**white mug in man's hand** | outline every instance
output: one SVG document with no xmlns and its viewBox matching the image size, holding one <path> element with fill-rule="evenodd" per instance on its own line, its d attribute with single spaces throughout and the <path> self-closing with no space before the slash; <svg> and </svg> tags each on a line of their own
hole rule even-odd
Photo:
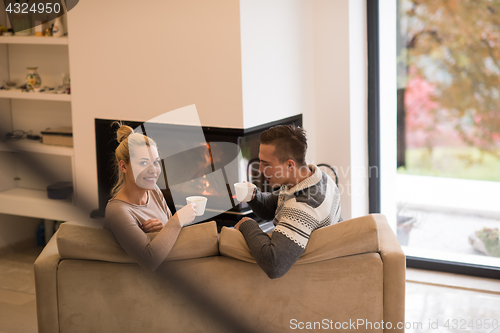
<svg viewBox="0 0 500 333">
<path fill-rule="evenodd" d="M 252 183 L 246 182 L 241 182 L 239 183 L 235 183 L 234 185 L 236 193 L 237 200 L 241 202 L 247 202 L 252 200 L 256 187 L 257 186 Z"/>
</svg>

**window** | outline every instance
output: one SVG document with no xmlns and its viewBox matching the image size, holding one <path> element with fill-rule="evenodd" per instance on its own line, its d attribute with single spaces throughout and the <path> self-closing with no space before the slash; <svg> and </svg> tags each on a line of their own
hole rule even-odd
<svg viewBox="0 0 500 333">
<path fill-rule="evenodd" d="M 371 179 L 370 188 L 374 189 L 370 195 L 370 202 L 380 202 L 378 208 L 394 222 L 399 240 L 409 258 L 409 265 L 458 272 L 492 276 L 500 276 L 500 203 L 500 68 L 500 5 L 498 1 L 393 0 L 372 4 L 368 0 L 368 25 L 370 77 L 370 91 L 376 92 L 375 85 L 379 85 L 380 106 L 374 96 L 370 101 L 371 166 L 378 162 L 381 169 L 380 179 Z M 380 31 L 376 42 L 372 36 L 376 24 Z M 373 66 L 378 66 L 378 78 L 373 76 Z M 372 142 L 380 142 L 380 149 L 374 148 Z M 380 58 L 375 60 L 378 45 Z"/>
</svg>

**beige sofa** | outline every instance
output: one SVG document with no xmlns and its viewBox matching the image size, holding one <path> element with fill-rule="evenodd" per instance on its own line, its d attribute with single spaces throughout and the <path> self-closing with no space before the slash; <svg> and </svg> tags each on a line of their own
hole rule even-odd
<svg viewBox="0 0 500 333">
<path fill-rule="evenodd" d="M 313 232 L 304 254 L 284 277 L 270 280 L 254 261 L 242 236 L 237 230 L 224 228 L 218 236 L 215 222 L 190 226 L 183 229 L 172 251 L 157 271 L 148 273 L 132 261 L 108 231 L 66 223 L 62 225 L 35 262 L 35 276 L 39 333 L 80 332 L 263 332 L 312 331 L 373 332 L 404 332 L 395 328 L 404 321 L 405 281 L 405 257 L 397 240 L 383 215 L 369 215 L 339 223 Z M 386 329 L 390 321 L 392 329 Z"/>
</svg>

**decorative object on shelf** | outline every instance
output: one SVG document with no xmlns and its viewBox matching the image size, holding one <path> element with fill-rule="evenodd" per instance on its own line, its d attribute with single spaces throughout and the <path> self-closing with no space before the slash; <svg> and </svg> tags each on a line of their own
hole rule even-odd
<svg viewBox="0 0 500 333">
<path fill-rule="evenodd" d="M 62 23 L 61 17 L 57 17 L 54 22 L 54 24 L 52 30 L 52 35 L 55 37 L 60 37 L 64 36 L 65 33 L 63 24 Z"/>
<path fill-rule="evenodd" d="M 20 140 L 24 138 L 26 134 L 26 132 L 22 130 L 14 130 L 10 132 L 7 132 L 5 135 L 4 141 L 8 140 L 11 141 L 16 141 Z"/>
<path fill-rule="evenodd" d="M 55 92 L 55 88 L 46 86 L 45 87 L 40 89 L 39 92 Z"/>
<path fill-rule="evenodd" d="M 70 94 L 71 92 L 70 76 L 65 73 L 62 73 L 62 84 L 61 89 L 65 92 L 63 93 Z"/>
<path fill-rule="evenodd" d="M 37 72 L 37 68 L 39 67 L 28 67 L 28 73 L 26 77 L 26 88 L 29 89 L 39 88 L 41 85 L 41 79 L 38 73 Z"/>
<path fill-rule="evenodd" d="M 46 130 L 41 132 L 42 136 L 42 144 L 57 145 L 62 146 L 73 147 L 73 138 L 72 127 L 67 126 L 63 127 L 60 127 Z"/>
<path fill-rule="evenodd" d="M 44 32 L 46 29 L 46 21 L 37 20 L 36 22 L 35 20 L 35 36 L 42 37 L 40 36 L 44 36 Z"/>
<path fill-rule="evenodd" d="M 45 36 L 48 37 L 53 36 L 52 31 L 52 29 L 53 25 L 47 24 L 47 26 L 45 32 Z"/>
<path fill-rule="evenodd" d="M 12 18 L 11 23 L 16 36 L 28 36 L 32 35 L 32 24 L 31 17 L 29 14 L 23 13 L 12 13 L 11 16 Z M 24 2 L 27 3 L 27 1 Z"/>
<path fill-rule="evenodd" d="M 5 85 L 7 89 L 12 89 L 16 88 L 17 83 L 15 82 L 17 81 L 7 81 L 6 80 Z"/>
<path fill-rule="evenodd" d="M 16 83 L 15 81 L 4 81 L 4 85 L 1 87 L 0 88 L 1 89 L 9 90 L 11 89 L 15 89 L 17 84 Z"/>
<path fill-rule="evenodd" d="M 7 27 L 6 27 L 2 25 L 0 25 L 0 35 L 2 35 L 8 31 Z"/>
<path fill-rule="evenodd" d="M 41 136 L 37 135 L 34 135 L 32 130 L 27 131 L 19 130 L 14 130 L 6 133 L 4 138 L 3 141 L 16 141 L 24 139 L 31 140 L 41 141 Z"/>
<path fill-rule="evenodd" d="M 47 195 L 49 199 L 63 200 L 69 198 L 73 192 L 73 186 L 72 182 L 58 182 L 51 185 L 47 186 Z"/>
</svg>

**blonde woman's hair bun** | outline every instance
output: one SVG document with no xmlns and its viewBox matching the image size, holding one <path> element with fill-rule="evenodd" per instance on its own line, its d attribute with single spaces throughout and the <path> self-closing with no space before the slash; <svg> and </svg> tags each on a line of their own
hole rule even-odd
<svg viewBox="0 0 500 333">
<path fill-rule="evenodd" d="M 133 129 L 129 126 L 125 125 L 121 123 L 118 123 L 120 126 L 118 130 L 117 131 L 117 139 L 118 143 L 120 143 L 124 140 L 129 137 L 129 135 L 133 133 Z"/>
</svg>

